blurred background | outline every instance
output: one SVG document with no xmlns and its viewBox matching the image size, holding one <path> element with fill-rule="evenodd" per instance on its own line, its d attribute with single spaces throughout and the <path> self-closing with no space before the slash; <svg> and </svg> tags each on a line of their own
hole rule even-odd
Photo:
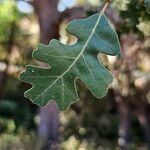
<svg viewBox="0 0 150 150">
<path fill-rule="evenodd" d="M 52 102 L 44 108 L 40 109 L 24 97 L 24 92 L 32 86 L 24 83 L 19 80 L 19 74 L 23 71 L 26 64 L 34 64 L 43 65 L 32 59 L 32 53 L 39 41 L 47 45 L 51 39 L 55 38 L 66 44 L 70 44 L 74 43 L 76 39 L 64 31 L 68 22 L 76 18 L 84 18 L 100 11 L 103 4 L 103 0 L 24 0 L 0 0 L 0 150 L 119 150 L 123 149 L 132 150 L 150 150 L 150 57 L 150 4 L 149 0 L 114 0 L 110 8 L 107 9 L 106 14 L 111 24 L 117 30 L 121 44 L 121 55 L 114 57 L 100 54 L 99 57 L 105 66 L 113 73 L 114 79 L 113 83 L 109 88 L 108 94 L 101 100 L 96 99 L 89 91 L 81 81 L 77 82 L 78 86 L 78 90 L 81 100 L 74 104 L 67 110 L 63 112 L 59 112 L 54 102 Z"/>
</svg>

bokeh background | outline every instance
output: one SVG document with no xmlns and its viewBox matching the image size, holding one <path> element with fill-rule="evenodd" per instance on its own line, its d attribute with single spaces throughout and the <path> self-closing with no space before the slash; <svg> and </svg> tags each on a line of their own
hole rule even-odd
<svg viewBox="0 0 150 150">
<path fill-rule="evenodd" d="M 61 43 L 72 44 L 76 41 L 76 38 L 66 33 L 65 29 L 68 22 L 76 18 L 83 18 L 100 11 L 104 2 L 100 0 L 22 0 L 0 0 L 0 150 L 118 150 L 122 149 L 133 150 L 150 150 L 150 57 L 150 4 L 149 0 L 114 0 L 109 9 L 107 9 L 106 14 L 111 24 L 117 31 L 121 44 L 121 55 L 114 57 L 100 54 L 99 57 L 107 68 L 110 69 L 114 77 L 114 81 L 109 88 L 108 94 L 101 100 L 96 99 L 89 91 L 81 81 L 77 82 L 78 86 L 78 90 L 81 100 L 74 104 L 67 110 L 63 112 L 59 112 L 54 102 L 52 102 L 44 108 L 40 109 L 23 96 L 24 91 L 32 86 L 19 81 L 19 74 L 23 71 L 26 64 L 33 64 L 44 65 L 32 59 L 32 53 L 39 41 L 47 45 L 52 38 L 60 39 Z"/>
</svg>

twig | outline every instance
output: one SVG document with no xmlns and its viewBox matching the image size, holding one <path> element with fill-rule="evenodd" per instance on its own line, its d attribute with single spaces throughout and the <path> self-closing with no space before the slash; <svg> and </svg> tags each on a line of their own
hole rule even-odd
<svg viewBox="0 0 150 150">
<path fill-rule="evenodd" d="M 105 4 L 102 9 L 101 12 L 102 13 L 104 13 L 105 12 L 107 8 L 110 4 L 112 1 L 113 0 L 105 0 Z"/>
</svg>

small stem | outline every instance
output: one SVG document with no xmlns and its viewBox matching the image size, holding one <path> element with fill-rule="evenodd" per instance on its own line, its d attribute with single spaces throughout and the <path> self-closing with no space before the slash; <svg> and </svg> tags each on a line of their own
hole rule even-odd
<svg viewBox="0 0 150 150">
<path fill-rule="evenodd" d="M 110 4 L 112 1 L 113 0 L 105 0 L 105 4 L 102 9 L 101 12 L 102 13 L 104 13 L 105 12 L 107 8 Z"/>
</svg>

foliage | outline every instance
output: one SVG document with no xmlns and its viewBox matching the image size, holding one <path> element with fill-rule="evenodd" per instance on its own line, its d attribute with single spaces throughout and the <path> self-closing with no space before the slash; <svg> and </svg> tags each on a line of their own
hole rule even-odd
<svg viewBox="0 0 150 150">
<path fill-rule="evenodd" d="M 21 12 L 19 10 L 17 6 L 17 2 L 14 0 L 0 0 L 0 61 L 7 62 L 11 65 L 13 64 L 21 65 L 25 64 L 30 61 L 31 61 L 31 54 L 34 46 L 38 39 L 37 34 L 36 36 L 31 33 L 34 27 L 34 32 L 39 29 L 35 26 L 34 19 L 32 14 L 28 15 Z M 18 66 L 14 66 L 14 68 L 18 68 Z M 0 71 L 2 71 L 2 68 L 0 68 Z"/>
<path fill-rule="evenodd" d="M 132 0 L 125 0 L 123 1 L 115 0 L 113 5 L 115 9 L 117 9 L 121 18 L 122 18 L 125 24 L 122 24 L 120 28 L 119 26 L 119 30 L 122 34 L 126 32 L 131 32 L 138 33 L 139 31 L 137 27 L 138 23 L 144 21 L 142 22 L 147 21 L 146 23 L 148 23 L 149 24 L 145 24 L 146 26 L 150 25 L 149 23 L 147 22 L 150 20 L 149 10 L 148 12 L 146 8 L 147 6 L 144 5 L 143 1 L 139 0 L 140 1 Z M 144 26 L 143 29 L 141 30 L 144 30 Z M 150 32 L 146 32 L 149 33 L 150 33 Z"/>
<path fill-rule="evenodd" d="M 149 11 L 150 13 L 150 0 L 145 0 L 145 5 L 147 9 L 147 11 Z"/>
<path fill-rule="evenodd" d="M 10 27 L 13 23 L 17 21 L 19 17 L 19 13 L 16 6 L 15 2 L 11 0 L 7 0 L 7 1 L 0 2 L 0 27 L 1 25 L 0 30 L 0 42 L 3 42 L 8 40 L 9 39 L 10 31 Z"/>
<path fill-rule="evenodd" d="M 6 114 L 5 115 L 9 116 L 13 115 L 12 116 L 16 115 L 17 112 L 15 111 L 17 108 L 17 104 L 11 101 L 7 100 L 1 100 L 0 103 L 0 114 L 2 115 Z"/>
<path fill-rule="evenodd" d="M 45 69 L 32 66 L 27 66 L 27 71 L 21 74 L 21 78 L 23 81 L 31 83 L 33 86 L 33 88 L 26 92 L 25 95 L 26 97 L 31 99 L 33 103 L 35 103 L 41 106 L 45 106 L 50 100 L 55 100 L 60 110 L 66 109 L 70 104 L 78 100 L 77 90 L 74 84 L 76 78 L 80 78 L 88 87 L 95 96 L 100 98 L 107 94 L 106 93 L 108 86 L 112 81 L 112 77 L 110 73 L 106 70 L 100 62 L 98 62 L 97 57 L 98 53 L 103 53 L 111 55 L 115 55 L 119 53 L 119 49 L 120 49 L 117 35 L 111 27 L 102 13 L 96 14 L 86 19 L 76 20 L 70 23 L 67 28 L 67 31 L 78 38 L 77 44 L 71 45 L 64 45 L 56 40 L 52 40 L 48 46 L 40 44 L 37 49 L 33 54 L 33 57 L 38 60 L 46 63 L 51 65 L 51 69 Z"/>
</svg>

